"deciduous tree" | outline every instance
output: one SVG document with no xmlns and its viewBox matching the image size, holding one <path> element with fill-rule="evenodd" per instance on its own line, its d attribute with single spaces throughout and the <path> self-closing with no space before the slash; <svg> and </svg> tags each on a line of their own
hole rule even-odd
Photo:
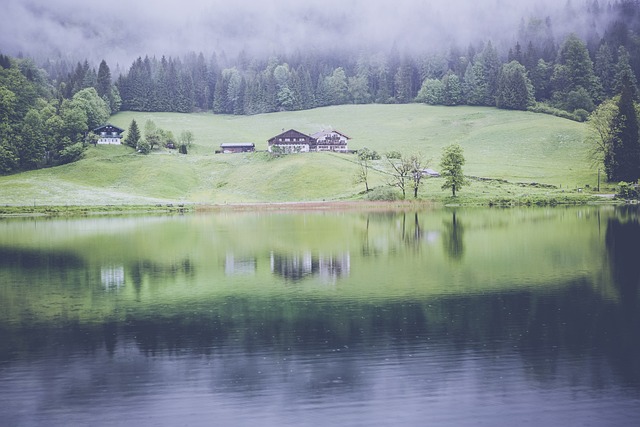
<svg viewBox="0 0 640 427">
<path fill-rule="evenodd" d="M 465 160 L 462 147 L 458 144 L 452 144 L 444 148 L 440 165 L 441 169 L 441 175 L 445 180 L 442 189 L 452 188 L 452 196 L 455 197 L 458 190 L 468 182 L 463 173 L 462 167 L 465 162 Z"/>
</svg>

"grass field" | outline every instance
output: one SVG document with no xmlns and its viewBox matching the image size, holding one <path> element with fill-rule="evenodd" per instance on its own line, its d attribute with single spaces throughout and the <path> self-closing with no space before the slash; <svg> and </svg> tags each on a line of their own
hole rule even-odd
<svg viewBox="0 0 640 427">
<path fill-rule="evenodd" d="M 255 142 L 257 150 L 267 150 L 267 139 L 291 127 L 306 133 L 332 128 L 349 135 L 351 149 L 366 147 L 383 153 L 392 149 L 406 154 L 421 153 L 434 169 L 438 170 L 442 148 L 453 142 L 462 144 L 467 162 L 463 169 L 466 175 L 510 181 L 475 181 L 460 193 L 460 200 L 548 196 L 552 190 L 516 184 L 533 182 L 558 186 L 553 192 L 574 192 L 578 187 L 597 186 L 597 172 L 589 163 L 584 136 L 586 125 L 547 115 L 472 107 L 435 107 L 417 104 L 385 105 L 338 106 L 298 112 L 287 112 L 248 116 L 221 116 L 208 113 L 190 114 L 121 112 L 110 118 L 112 124 L 126 128 L 134 118 L 142 129 L 147 118 L 178 136 L 186 128 L 194 133 L 195 143 L 188 155 L 181 155 L 172 150 L 158 150 L 147 156 L 137 154 L 126 146 L 106 146 L 90 147 L 82 161 L 63 166 L 0 177 L 0 205 L 85 205 L 183 203 L 228 204 L 233 203 L 347 200 L 362 198 L 363 185 L 352 183 L 357 167 L 354 155 L 326 153 L 297 154 L 274 159 L 265 153 L 231 154 L 214 154 L 222 142 Z M 421 190 L 419 198 L 441 200 L 449 193 L 440 189 L 442 179 L 429 179 Z M 385 173 L 373 171 L 369 186 L 380 187 L 388 181 Z M 382 159 L 373 166 L 383 172 L 387 166 Z"/>
</svg>

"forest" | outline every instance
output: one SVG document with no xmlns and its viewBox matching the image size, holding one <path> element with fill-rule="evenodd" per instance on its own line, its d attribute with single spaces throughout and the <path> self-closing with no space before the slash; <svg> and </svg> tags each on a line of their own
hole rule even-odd
<svg viewBox="0 0 640 427">
<path fill-rule="evenodd" d="M 66 58 L 49 58 L 37 65 L 29 58 L 13 58 L 3 55 L 0 67 L 0 88 L 3 92 L 3 128 L 0 132 L 0 174 L 72 161 L 81 153 L 84 135 L 118 110 L 184 113 L 210 111 L 216 114 L 250 115 L 270 112 L 300 110 L 333 105 L 378 103 L 383 104 L 421 102 L 434 105 L 475 105 L 547 113 L 578 121 L 586 121 L 599 105 L 622 92 L 623 81 L 629 85 L 633 98 L 637 98 L 637 77 L 640 73 L 640 5 L 638 1 L 620 0 L 603 3 L 593 0 L 573 7 L 569 0 L 560 16 L 523 16 L 511 43 L 481 39 L 463 48 L 455 45 L 420 49 L 420 39 L 412 51 L 395 48 L 382 53 L 373 49 L 351 52 L 343 49 L 250 55 L 242 51 L 232 59 L 223 53 L 186 53 L 181 57 L 141 55 L 126 69 L 113 74 L 104 59 L 97 68 L 84 59 L 75 63 Z"/>
</svg>

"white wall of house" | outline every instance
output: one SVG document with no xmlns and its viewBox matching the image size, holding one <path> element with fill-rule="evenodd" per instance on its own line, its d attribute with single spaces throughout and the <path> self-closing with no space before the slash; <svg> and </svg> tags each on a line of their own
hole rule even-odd
<svg viewBox="0 0 640 427">
<path fill-rule="evenodd" d="M 100 137 L 100 139 L 98 139 L 97 144 L 115 144 L 113 145 L 121 144 L 121 137 L 107 136 L 109 137 L 105 136 L 104 137 Z"/>
<path fill-rule="evenodd" d="M 291 143 L 292 144 L 282 143 L 274 144 L 268 147 L 268 151 L 270 152 L 274 151 L 271 149 L 275 146 L 279 147 L 286 153 L 310 152 L 309 144 Z"/>
</svg>

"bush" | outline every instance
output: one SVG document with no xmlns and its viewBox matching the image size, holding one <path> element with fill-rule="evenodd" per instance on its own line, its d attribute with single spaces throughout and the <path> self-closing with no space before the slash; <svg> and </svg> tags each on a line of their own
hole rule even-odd
<svg viewBox="0 0 640 427">
<path fill-rule="evenodd" d="M 145 140 L 140 140 L 137 147 L 137 152 L 143 154 L 149 154 L 149 153 L 151 150 L 151 145 Z"/>
<path fill-rule="evenodd" d="M 533 106 L 527 108 L 527 112 L 528 111 L 536 113 L 548 114 L 567 119 L 580 122 L 583 121 L 578 114 L 571 113 L 566 111 L 555 108 L 543 103 L 538 103 Z"/>
<path fill-rule="evenodd" d="M 60 152 L 59 159 L 60 163 L 63 164 L 70 163 L 77 160 L 81 157 L 84 152 L 85 147 L 82 143 L 78 142 L 78 143 L 73 144 L 66 147 Z"/>
<path fill-rule="evenodd" d="M 401 159 L 402 157 L 401 153 L 397 151 L 393 150 L 391 151 L 387 151 L 389 152 L 385 153 L 385 157 L 388 159 Z"/>
<path fill-rule="evenodd" d="M 621 199 L 630 200 L 635 199 L 635 200 L 639 199 L 640 194 L 639 193 L 637 186 L 624 182 L 620 182 L 617 190 L 616 197 Z"/>
<path fill-rule="evenodd" d="M 358 150 L 358 155 L 359 159 L 364 160 L 379 160 L 380 156 L 375 150 L 371 150 L 366 147 L 364 147 L 360 150 Z"/>
<path fill-rule="evenodd" d="M 395 201 L 399 199 L 397 192 L 393 188 L 385 186 L 386 187 L 379 187 L 372 190 L 367 196 L 367 200 L 372 201 Z"/>
<path fill-rule="evenodd" d="M 578 109 L 573 112 L 573 114 L 580 120 L 578 121 L 585 122 L 588 118 L 590 113 L 586 110 L 582 109 Z"/>
</svg>

